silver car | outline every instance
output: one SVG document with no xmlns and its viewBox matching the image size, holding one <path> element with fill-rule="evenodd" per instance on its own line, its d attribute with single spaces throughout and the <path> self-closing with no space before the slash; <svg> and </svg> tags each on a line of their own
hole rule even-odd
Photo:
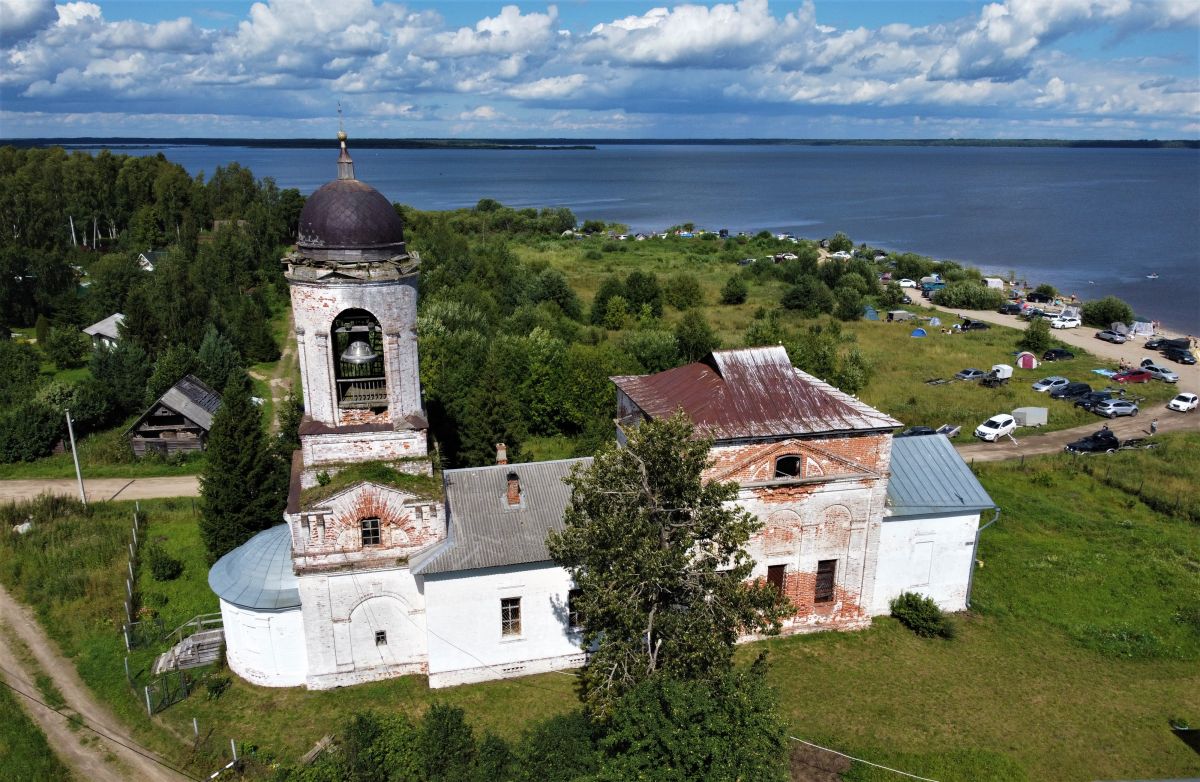
<svg viewBox="0 0 1200 782">
<path fill-rule="evenodd" d="M 1110 418 L 1115 418 L 1119 416 L 1134 416 L 1138 415 L 1139 409 L 1135 403 L 1125 400 L 1119 399 L 1109 399 L 1096 404 L 1091 410 L 1097 414 Z"/>
</svg>

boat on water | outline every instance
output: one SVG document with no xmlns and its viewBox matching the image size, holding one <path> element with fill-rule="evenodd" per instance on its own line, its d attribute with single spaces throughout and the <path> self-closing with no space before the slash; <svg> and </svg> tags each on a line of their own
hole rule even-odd
<svg viewBox="0 0 1200 782">
<path fill-rule="evenodd" d="M 1153 273 L 1146 275 L 1147 280 L 1148 279 L 1158 279 L 1159 275 L 1156 273 Z"/>
</svg>

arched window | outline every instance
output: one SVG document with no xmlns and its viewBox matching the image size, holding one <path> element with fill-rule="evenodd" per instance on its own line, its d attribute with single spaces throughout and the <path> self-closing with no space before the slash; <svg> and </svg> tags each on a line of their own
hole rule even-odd
<svg viewBox="0 0 1200 782">
<path fill-rule="evenodd" d="M 798 478 L 802 477 L 802 461 L 800 456 L 796 455 L 785 455 L 777 458 L 775 462 L 775 478 Z"/>
<path fill-rule="evenodd" d="M 334 353 L 335 376 L 339 409 L 380 409 L 388 407 L 388 399 L 384 369 L 382 330 L 377 319 L 367 311 L 359 309 L 350 309 L 343 312 L 334 319 L 331 336 Z"/>
</svg>

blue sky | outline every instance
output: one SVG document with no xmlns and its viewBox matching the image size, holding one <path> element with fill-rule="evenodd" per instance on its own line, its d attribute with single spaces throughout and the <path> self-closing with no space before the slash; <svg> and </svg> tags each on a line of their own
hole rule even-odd
<svg viewBox="0 0 1200 782">
<path fill-rule="evenodd" d="M 353 135 L 376 137 L 506 137 L 1199 138 L 1200 134 L 1200 0 L 1000 0 L 996 2 L 816 0 L 789 2 L 664 3 L 590 0 L 527 3 L 352 0 L 269 0 L 257 3 L 223 0 L 94 1 L 0 0 L 0 136 L 324 136 L 336 131 L 339 100 Z"/>
</svg>

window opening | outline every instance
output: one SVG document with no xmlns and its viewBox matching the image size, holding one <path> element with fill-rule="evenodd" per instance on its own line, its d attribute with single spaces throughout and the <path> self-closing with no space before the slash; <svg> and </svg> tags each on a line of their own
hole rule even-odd
<svg viewBox="0 0 1200 782">
<path fill-rule="evenodd" d="M 768 570 L 767 581 L 779 594 L 783 594 L 784 590 L 786 569 L 786 565 L 769 565 Z"/>
<path fill-rule="evenodd" d="M 380 518 L 374 517 L 361 519 L 361 525 L 362 545 L 367 546 L 381 544 Z"/>
<path fill-rule="evenodd" d="M 521 634 L 521 599 L 518 597 L 514 598 L 501 598 L 501 626 L 502 636 L 517 636 Z"/>
<path fill-rule="evenodd" d="M 818 562 L 815 584 L 814 602 L 819 603 L 833 602 L 834 597 L 834 591 L 837 560 L 823 560 Z"/>
<path fill-rule="evenodd" d="M 387 645 L 387 638 L 386 631 L 375 631 L 374 635 L 375 637 L 375 645 L 380 646 Z"/>
<path fill-rule="evenodd" d="M 578 589 L 571 589 L 568 594 L 568 627 L 572 629 L 577 629 L 582 627 L 581 613 L 579 607 L 579 600 L 582 594 L 582 590 Z"/>
<path fill-rule="evenodd" d="M 792 455 L 777 458 L 775 464 L 775 478 L 798 478 L 802 476 L 802 465 L 800 456 Z"/>
<path fill-rule="evenodd" d="M 377 319 L 365 310 L 351 309 L 344 312 L 335 319 L 332 328 L 335 374 L 339 409 L 376 409 L 385 408 L 388 402 L 383 357 L 382 329 Z"/>
</svg>

